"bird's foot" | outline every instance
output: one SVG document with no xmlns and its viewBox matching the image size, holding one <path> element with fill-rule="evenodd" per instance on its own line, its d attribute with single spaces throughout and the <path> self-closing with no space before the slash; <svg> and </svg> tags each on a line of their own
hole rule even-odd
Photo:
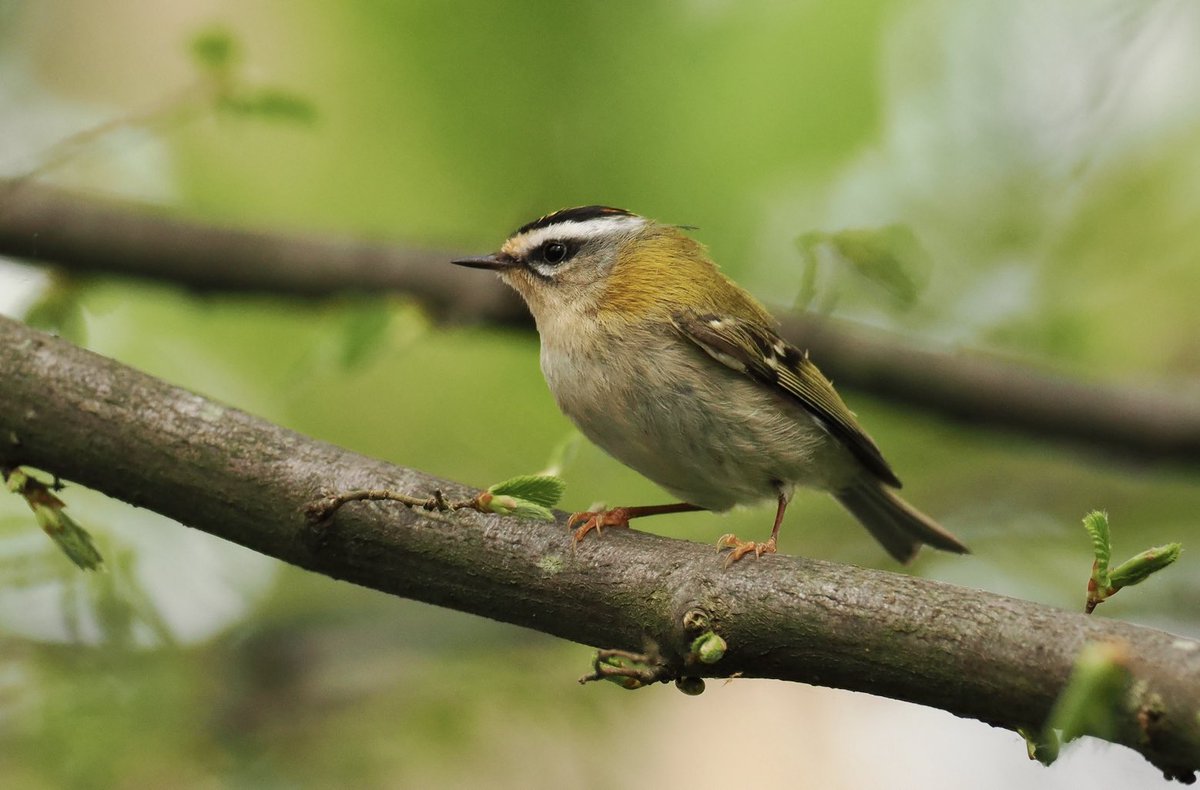
<svg viewBox="0 0 1200 790">
<path fill-rule="evenodd" d="M 738 539 L 736 535 L 729 533 L 722 536 L 717 543 L 719 551 L 726 549 L 732 549 L 725 561 L 725 567 L 732 565 L 748 554 L 753 553 L 757 559 L 764 554 L 771 554 L 776 553 L 776 539 L 773 535 L 769 540 L 763 542 L 745 541 Z"/>
<path fill-rule="evenodd" d="M 594 531 L 600 536 L 604 527 L 628 528 L 631 515 L 628 508 L 618 507 L 610 510 L 578 512 L 571 515 L 567 523 L 568 528 L 572 528 L 581 522 L 583 523 L 575 531 L 573 541 L 577 544 L 590 532 Z"/>
</svg>

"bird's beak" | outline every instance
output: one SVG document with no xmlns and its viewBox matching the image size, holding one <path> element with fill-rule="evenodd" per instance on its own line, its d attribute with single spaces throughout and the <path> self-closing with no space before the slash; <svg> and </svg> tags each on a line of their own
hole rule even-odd
<svg viewBox="0 0 1200 790">
<path fill-rule="evenodd" d="M 453 264 L 472 268 L 492 270 L 500 270 L 509 268 L 516 263 L 510 256 L 500 253 L 493 253 L 487 255 L 461 258 L 450 261 Z"/>
</svg>

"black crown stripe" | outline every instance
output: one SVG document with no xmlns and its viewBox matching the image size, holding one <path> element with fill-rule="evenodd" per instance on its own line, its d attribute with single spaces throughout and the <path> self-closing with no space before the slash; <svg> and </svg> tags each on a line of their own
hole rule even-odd
<svg viewBox="0 0 1200 790">
<path fill-rule="evenodd" d="M 556 224 L 570 222 L 581 222 L 609 216 L 636 216 L 631 212 L 619 208 L 595 205 L 590 205 L 559 210 L 524 225 L 511 235 L 515 236 Z"/>
</svg>

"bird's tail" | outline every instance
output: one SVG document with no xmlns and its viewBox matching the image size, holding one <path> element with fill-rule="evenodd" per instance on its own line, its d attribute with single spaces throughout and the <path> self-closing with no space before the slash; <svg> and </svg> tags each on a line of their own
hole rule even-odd
<svg viewBox="0 0 1200 790">
<path fill-rule="evenodd" d="M 967 547 L 933 520 L 910 505 L 879 481 L 871 478 L 860 478 L 854 485 L 835 494 L 839 502 L 867 528 L 892 557 L 903 563 L 910 562 L 922 544 L 957 553 L 969 553 Z"/>
</svg>

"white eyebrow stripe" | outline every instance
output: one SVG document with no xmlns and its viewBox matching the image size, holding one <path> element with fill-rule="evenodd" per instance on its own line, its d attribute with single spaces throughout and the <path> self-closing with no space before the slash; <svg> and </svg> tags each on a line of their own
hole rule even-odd
<svg viewBox="0 0 1200 790">
<path fill-rule="evenodd" d="M 617 215 L 595 218 L 579 222 L 564 222 L 533 230 L 513 238 L 505 245 L 512 248 L 511 252 L 522 254 L 539 246 L 549 240 L 586 241 L 599 237 L 617 235 L 636 230 L 645 225 L 647 221 L 644 217 L 636 216 Z"/>
</svg>

